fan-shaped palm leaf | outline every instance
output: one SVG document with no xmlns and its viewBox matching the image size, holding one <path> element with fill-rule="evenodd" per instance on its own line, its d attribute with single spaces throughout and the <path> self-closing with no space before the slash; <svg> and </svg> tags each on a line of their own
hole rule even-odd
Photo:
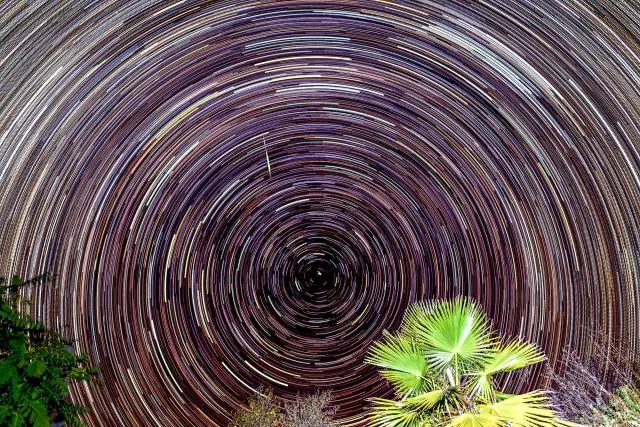
<svg viewBox="0 0 640 427">
<path fill-rule="evenodd" d="M 484 366 L 484 371 L 491 375 L 502 372 L 508 372 L 541 362 L 545 360 L 545 356 L 535 345 L 519 340 L 514 340 L 502 348 L 496 353 L 489 358 Z"/>
<path fill-rule="evenodd" d="M 499 416 L 509 421 L 510 425 L 514 427 L 544 427 L 567 426 L 576 425 L 557 418 L 555 413 L 551 407 L 545 392 L 539 391 L 535 391 L 524 394 L 516 395 L 492 404 L 478 406 L 482 413 Z"/>
<path fill-rule="evenodd" d="M 391 400 L 375 398 L 371 400 L 373 404 L 370 411 L 370 415 L 367 426 L 374 427 L 427 427 L 431 425 L 422 420 L 419 412 L 408 408 L 405 404 Z"/>
<path fill-rule="evenodd" d="M 445 389 L 438 389 L 422 393 L 416 396 L 405 399 L 403 402 L 406 406 L 416 410 L 425 411 L 429 411 L 439 403 L 445 399 L 449 393 L 449 390 Z"/>
<path fill-rule="evenodd" d="M 506 420 L 495 414 L 483 413 L 465 413 L 452 418 L 447 425 L 447 427 L 502 427 L 507 426 Z"/>
<path fill-rule="evenodd" d="M 457 377 L 460 368 L 469 369 L 481 366 L 494 345 L 488 319 L 482 311 L 472 300 L 464 298 L 457 298 L 453 300 L 433 302 L 425 304 L 417 304 L 406 314 L 403 330 L 407 335 L 415 337 L 418 342 L 425 345 L 425 354 L 434 370 L 443 370 L 453 365 Z"/>
<path fill-rule="evenodd" d="M 544 354 L 535 346 L 529 343 L 519 340 L 515 340 L 492 353 L 485 359 L 484 364 L 478 372 L 471 374 L 478 377 L 473 381 L 472 395 L 477 394 L 490 401 L 494 401 L 494 393 L 492 383 L 492 376 L 498 373 L 511 371 L 535 364 L 545 360 Z"/>
<path fill-rule="evenodd" d="M 398 395 L 403 396 L 407 394 L 416 394 L 422 392 L 425 379 L 424 379 L 427 369 L 427 364 L 423 353 L 412 339 L 399 335 L 386 334 L 385 340 L 375 343 L 367 357 L 366 362 L 382 368 L 381 375 L 391 382 L 395 388 Z"/>
</svg>

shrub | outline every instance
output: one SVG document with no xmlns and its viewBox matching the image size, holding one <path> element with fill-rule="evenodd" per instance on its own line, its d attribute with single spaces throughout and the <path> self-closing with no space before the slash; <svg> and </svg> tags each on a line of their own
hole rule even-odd
<svg viewBox="0 0 640 427">
<path fill-rule="evenodd" d="M 88 355 L 75 355 L 69 351 L 70 344 L 57 332 L 46 330 L 44 325 L 19 312 L 19 306 L 30 302 L 20 300 L 20 289 L 49 282 L 53 279 L 50 275 L 45 274 L 26 281 L 14 276 L 8 285 L 4 278 L 0 278 L 0 425 L 18 426 L 31 425 L 40 427 L 49 426 L 52 420 L 64 421 L 72 425 L 83 425 L 80 415 L 86 411 L 84 407 L 73 403 L 70 398 L 67 380 L 88 380 L 97 375 L 97 368 L 89 366 Z"/>
<path fill-rule="evenodd" d="M 331 399 L 331 395 L 329 391 L 326 391 L 304 396 L 298 395 L 294 402 L 285 403 L 284 408 L 284 418 L 283 427 L 330 427 L 335 425 L 332 420 L 336 412 L 336 408 L 330 405 Z"/>
<path fill-rule="evenodd" d="M 548 375 L 552 382 L 554 391 L 551 397 L 553 403 L 564 417 L 581 424 L 600 427 L 619 426 L 640 426 L 640 393 L 637 387 L 639 383 L 638 362 L 634 359 L 627 356 L 628 352 L 619 348 L 609 349 L 605 342 L 605 338 L 594 334 L 590 338 L 591 343 L 589 355 L 579 356 L 576 352 L 565 349 L 562 356 L 560 373 L 549 370 Z"/>
<path fill-rule="evenodd" d="M 308 395 L 298 395 L 294 401 L 287 402 L 273 396 L 272 390 L 261 388 L 257 394 L 248 400 L 248 408 L 244 408 L 235 413 L 229 427 L 332 427 L 336 425 L 332 420 L 336 412 L 336 408 L 331 405 L 331 393 L 326 391 Z"/>
<path fill-rule="evenodd" d="M 282 425 L 283 418 L 281 408 L 276 398 L 274 398 L 273 393 L 270 389 L 261 388 L 254 396 L 248 399 L 248 408 L 241 409 L 235 413 L 229 427 L 278 427 Z"/>
</svg>

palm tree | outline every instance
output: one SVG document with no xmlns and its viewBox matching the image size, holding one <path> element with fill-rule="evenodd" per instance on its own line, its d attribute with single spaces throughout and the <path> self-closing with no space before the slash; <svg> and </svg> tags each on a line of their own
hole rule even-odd
<svg viewBox="0 0 640 427">
<path fill-rule="evenodd" d="M 372 427 L 426 427 L 430 426 L 491 427 L 534 427 L 569 426 L 573 424 L 558 418 L 551 406 L 545 391 L 534 391 L 519 395 L 506 394 L 497 390 L 494 379 L 497 374 L 513 371 L 543 361 L 546 356 L 535 346 L 519 339 L 503 344 L 493 332 L 489 319 L 472 299 L 460 297 L 455 299 L 417 303 L 406 312 L 400 332 L 396 334 L 385 333 L 384 339 L 374 344 L 365 362 L 380 367 L 380 374 L 393 385 L 398 400 L 374 398 L 368 425 Z"/>
</svg>

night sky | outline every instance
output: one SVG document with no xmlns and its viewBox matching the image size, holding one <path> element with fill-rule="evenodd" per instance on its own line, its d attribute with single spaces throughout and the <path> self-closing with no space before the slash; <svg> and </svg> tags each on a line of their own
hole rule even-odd
<svg viewBox="0 0 640 427">
<path fill-rule="evenodd" d="M 544 349 L 553 368 L 565 345 L 584 355 L 592 349 L 591 331 L 603 333 L 607 347 L 640 347 L 640 3 L 635 0 L 567 0 L 401 1 L 397 0 L 257 1 L 31 1 L 0 1 L 0 275 L 32 276 L 47 270 L 59 276 L 53 286 L 40 288 L 34 298 L 33 313 L 64 333 L 101 368 L 101 383 L 72 385 L 74 400 L 91 408 L 86 419 L 91 426 L 138 425 L 225 426 L 231 413 L 261 384 L 286 398 L 318 389 L 332 388 L 344 425 L 362 425 L 365 398 L 387 394 L 389 387 L 363 359 L 371 343 L 399 325 L 405 308 L 416 300 L 464 295 L 474 296 L 488 312 L 500 333 L 532 340 Z M 515 390 L 545 386 L 541 367 L 515 380 Z"/>
</svg>

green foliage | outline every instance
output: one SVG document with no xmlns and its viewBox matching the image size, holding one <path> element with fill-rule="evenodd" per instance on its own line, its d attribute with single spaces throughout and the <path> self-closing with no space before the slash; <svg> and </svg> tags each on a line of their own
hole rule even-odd
<svg viewBox="0 0 640 427">
<path fill-rule="evenodd" d="M 52 281 L 52 276 L 45 274 L 26 281 L 14 276 L 8 285 L 4 278 L 0 278 L 0 424 L 14 427 L 23 426 L 49 426 L 52 419 L 63 420 L 72 425 L 83 425 L 79 417 L 86 408 L 72 403 L 69 396 L 68 380 L 91 380 L 97 373 L 97 368 L 89 366 L 88 355 L 74 355 L 68 348 L 68 343 L 56 332 L 47 331 L 44 325 L 19 311 L 21 303 L 26 305 L 29 301 L 21 301 L 21 289 Z"/>
<path fill-rule="evenodd" d="M 337 425 L 333 420 L 337 409 L 331 405 L 331 393 L 327 391 L 308 395 L 298 395 L 294 401 L 284 401 L 275 397 L 270 389 L 261 388 L 256 395 L 248 400 L 248 408 L 244 408 L 234 414 L 230 427 L 333 427 Z"/>
<path fill-rule="evenodd" d="M 633 350 L 619 344 L 611 346 L 608 337 L 601 332 L 596 331 L 587 335 L 589 352 L 581 355 L 567 347 L 563 352 L 561 363 L 562 370 L 548 372 L 548 376 L 555 388 L 552 398 L 555 407 L 559 408 L 564 417 L 583 425 L 598 427 L 640 427 L 640 364 Z"/>
<path fill-rule="evenodd" d="M 374 399 L 368 425 L 374 427 L 424 427 L 428 426 L 531 427 L 567 426 L 572 424 L 558 418 L 543 391 L 535 391 L 520 395 L 505 394 L 496 389 L 495 378 L 497 374 L 506 373 L 544 361 L 543 353 L 532 344 L 516 339 L 505 344 L 493 333 L 489 319 L 471 299 L 458 298 L 453 300 L 418 303 L 407 311 L 401 331 L 395 335 L 386 333 L 384 339 L 373 346 L 366 361 L 380 368 L 381 375 L 393 384 L 398 400 Z"/>
<path fill-rule="evenodd" d="M 603 427 L 623 427 L 640 426 L 640 391 L 630 386 L 623 386 L 617 390 L 611 397 L 607 405 L 600 407 L 591 407 L 592 414 L 590 417 L 578 420 L 582 424 Z"/>
<path fill-rule="evenodd" d="M 230 424 L 230 427 L 277 427 L 281 426 L 283 419 L 283 415 L 280 407 L 271 390 L 265 389 L 261 389 L 256 395 L 248 400 L 249 408 L 240 410 L 236 413 Z"/>
</svg>

